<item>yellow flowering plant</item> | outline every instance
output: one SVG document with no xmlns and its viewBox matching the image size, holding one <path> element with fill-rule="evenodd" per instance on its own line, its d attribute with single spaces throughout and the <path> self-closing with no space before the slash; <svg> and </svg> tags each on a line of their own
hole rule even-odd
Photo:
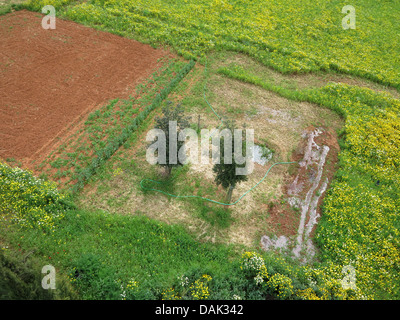
<svg viewBox="0 0 400 320">
<path fill-rule="evenodd" d="M 31 228 L 38 228 L 44 231 L 53 231 L 56 226 L 57 222 L 63 218 L 68 207 L 65 201 L 65 196 L 58 191 L 55 183 L 36 178 L 31 172 L 23 170 L 17 167 L 13 168 L 4 163 L 0 162 L 0 212 L 7 218 L 21 226 Z"/>
<path fill-rule="evenodd" d="M 284 275 L 277 273 L 270 277 L 266 285 L 274 295 L 280 299 L 289 299 L 293 293 L 293 289 L 292 280 L 288 277 Z"/>
<path fill-rule="evenodd" d="M 200 278 L 194 281 L 190 287 L 189 287 L 192 298 L 196 300 L 202 300 L 207 299 L 210 295 L 208 284 L 212 279 L 212 277 L 211 276 L 207 274 L 203 274 Z"/>
<path fill-rule="evenodd" d="M 268 272 L 263 258 L 258 254 L 254 252 L 250 252 L 246 251 L 242 255 L 240 263 L 240 269 L 248 276 L 254 278 L 255 283 L 258 285 L 262 283 L 268 279 Z"/>
<path fill-rule="evenodd" d="M 163 290 L 162 295 L 162 300 L 179 300 L 182 298 L 178 295 L 180 294 L 176 292 L 174 288 L 168 288 L 170 289 Z"/>
</svg>

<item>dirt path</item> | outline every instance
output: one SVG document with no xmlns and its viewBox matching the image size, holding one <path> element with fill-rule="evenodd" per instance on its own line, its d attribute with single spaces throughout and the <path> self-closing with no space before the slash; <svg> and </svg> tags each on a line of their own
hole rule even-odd
<svg viewBox="0 0 400 320">
<path fill-rule="evenodd" d="M 48 154 L 54 144 L 71 132 L 71 128 L 97 107 L 113 98 L 127 98 L 137 84 L 151 74 L 158 65 L 157 60 L 167 53 L 135 41 L 92 29 L 73 22 L 57 19 L 55 30 L 44 30 L 41 26 L 42 15 L 24 10 L 9 14 L 0 17 L 0 158 L 14 158 L 25 164 L 43 154 Z"/>
</svg>

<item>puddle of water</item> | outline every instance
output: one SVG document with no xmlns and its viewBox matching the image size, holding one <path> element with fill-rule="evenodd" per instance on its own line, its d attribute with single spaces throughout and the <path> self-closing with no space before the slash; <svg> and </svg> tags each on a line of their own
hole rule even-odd
<svg viewBox="0 0 400 320">
<path fill-rule="evenodd" d="M 261 165 L 265 165 L 268 161 L 270 161 L 273 155 L 273 152 L 270 150 L 264 147 L 262 147 L 258 145 L 254 145 L 253 148 L 253 161 Z"/>
</svg>

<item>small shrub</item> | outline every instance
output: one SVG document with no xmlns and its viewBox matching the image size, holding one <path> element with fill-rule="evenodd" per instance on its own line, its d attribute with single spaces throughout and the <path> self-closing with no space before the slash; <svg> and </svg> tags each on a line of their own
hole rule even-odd
<svg viewBox="0 0 400 320">
<path fill-rule="evenodd" d="M 291 297 L 293 293 L 293 289 L 292 280 L 288 277 L 284 275 L 278 273 L 273 275 L 272 275 L 268 281 L 265 285 L 270 291 L 273 295 L 278 297 L 280 299 L 287 299 Z"/>
<path fill-rule="evenodd" d="M 30 171 L 26 171 L 19 168 L 12 168 L 7 165 L 0 162 L 0 213 L 4 213 L 10 217 L 12 221 L 24 227 L 34 228 L 38 228 L 44 231 L 54 231 L 57 222 L 63 218 L 66 212 L 70 207 L 67 203 L 65 196 L 58 191 L 55 183 L 36 178 Z"/>
</svg>

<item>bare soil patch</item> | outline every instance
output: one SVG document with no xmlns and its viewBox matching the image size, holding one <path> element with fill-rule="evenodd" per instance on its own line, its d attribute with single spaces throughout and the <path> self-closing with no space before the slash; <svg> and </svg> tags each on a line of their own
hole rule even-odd
<svg viewBox="0 0 400 320">
<path fill-rule="evenodd" d="M 86 115 L 102 104 L 113 98 L 128 98 L 131 91 L 140 81 L 148 77 L 158 66 L 157 60 L 167 54 L 165 51 L 154 49 L 148 45 L 108 33 L 95 30 L 73 22 L 57 19 L 55 30 L 46 30 L 41 27 L 42 15 L 24 10 L 5 15 L 0 17 L 0 138 L 0 159 L 13 158 L 22 162 L 25 167 L 33 160 L 48 154 L 54 146 L 71 133 L 73 128 L 83 120 Z"/>
<path fill-rule="evenodd" d="M 340 151 L 336 133 L 332 128 L 315 127 L 311 125 L 303 131 L 303 139 L 293 153 L 291 160 L 298 163 L 292 167 L 291 174 L 286 177 L 283 190 L 285 194 L 280 201 L 274 201 L 269 204 L 269 211 L 268 224 L 274 227 L 273 237 L 264 234 L 261 239 L 261 245 L 265 250 L 284 249 L 293 249 L 293 255 L 305 262 L 314 257 L 316 249 L 312 242 L 313 237 L 321 212 L 321 205 L 327 189 L 333 178 L 334 173 L 337 168 L 338 155 Z"/>
</svg>

